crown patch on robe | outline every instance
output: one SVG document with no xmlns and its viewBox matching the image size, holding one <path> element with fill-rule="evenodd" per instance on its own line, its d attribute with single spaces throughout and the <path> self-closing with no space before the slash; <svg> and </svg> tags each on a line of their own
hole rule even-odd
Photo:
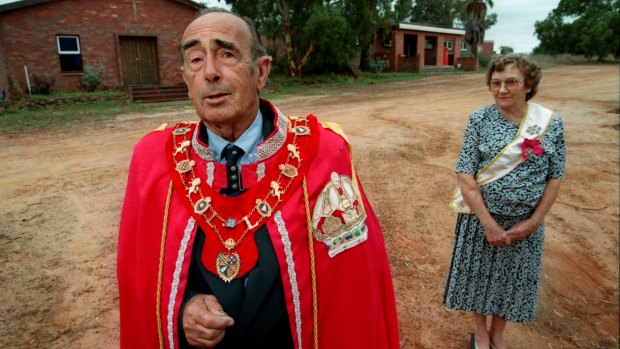
<svg viewBox="0 0 620 349">
<path fill-rule="evenodd" d="M 368 230 L 366 224 L 366 215 L 359 195 L 355 189 L 350 177 L 346 176 L 341 176 L 335 172 L 331 172 L 330 181 L 326 184 L 316 201 L 313 211 L 312 222 L 314 238 L 321 242 L 325 243 L 330 257 L 334 257 L 341 252 L 358 245 L 367 239 Z"/>
</svg>

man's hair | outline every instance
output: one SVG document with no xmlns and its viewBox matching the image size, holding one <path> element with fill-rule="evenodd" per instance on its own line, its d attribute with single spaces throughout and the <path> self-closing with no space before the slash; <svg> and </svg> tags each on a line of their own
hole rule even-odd
<svg viewBox="0 0 620 349">
<path fill-rule="evenodd" d="M 209 8 L 205 8 L 199 11 L 196 16 L 195 19 L 199 18 L 210 13 L 227 13 L 235 16 L 243 20 L 248 26 L 250 30 L 252 37 L 252 49 L 251 47 L 252 55 L 252 73 L 254 73 L 256 69 L 256 64 L 259 58 L 266 55 L 266 51 L 260 39 L 259 33 L 253 21 L 249 18 L 238 14 L 232 11 L 223 8 L 217 7 L 211 7 Z M 180 52 L 182 61 L 184 64 L 184 52 L 183 47 L 180 47 Z"/>
<path fill-rule="evenodd" d="M 505 68 L 506 65 L 514 63 L 524 76 L 524 85 L 532 89 L 530 92 L 526 94 L 526 102 L 536 95 L 540 81 L 542 77 L 541 67 L 535 62 L 521 55 L 515 54 L 507 54 L 505 55 L 498 55 L 490 60 L 486 73 L 486 81 L 489 86 L 493 72 L 502 72 Z"/>
</svg>

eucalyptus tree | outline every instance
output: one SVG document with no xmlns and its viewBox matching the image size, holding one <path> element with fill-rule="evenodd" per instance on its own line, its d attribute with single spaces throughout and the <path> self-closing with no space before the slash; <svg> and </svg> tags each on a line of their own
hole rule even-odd
<svg viewBox="0 0 620 349">
<path fill-rule="evenodd" d="M 620 57 L 620 0 L 591 0 L 587 1 L 567 0 L 561 0 L 556 8 L 551 11 L 545 20 L 535 22 L 535 32 L 540 42 L 539 46 L 534 49 L 534 53 L 549 54 L 558 54 L 562 53 L 577 54 L 582 54 L 589 58 L 596 58 L 602 60 L 610 54 Z"/>
<path fill-rule="evenodd" d="M 448 26 L 452 26 L 455 18 L 454 19 L 455 14 L 453 0 L 416 0 L 412 12 L 411 20 L 414 22 L 418 22 L 436 25 Z"/>
</svg>

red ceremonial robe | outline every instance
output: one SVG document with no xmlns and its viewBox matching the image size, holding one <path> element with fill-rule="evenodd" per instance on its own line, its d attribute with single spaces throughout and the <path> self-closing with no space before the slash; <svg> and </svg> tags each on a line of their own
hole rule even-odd
<svg viewBox="0 0 620 349">
<path fill-rule="evenodd" d="M 296 132 L 305 137 L 312 137 L 312 150 L 304 150 L 300 142 L 299 153 L 282 146 L 270 158 L 285 152 L 303 159 L 307 151 L 312 160 L 299 169 L 305 179 L 290 186 L 285 200 L 260 224 L 266 224 L 280 267 L 292 337 L 296 348 L 355 349 L 399 348 L 399 337 L 394 292 L 383 238 L 378 221 L 356 178 L 346 140 L 331 128 L 318 124 L 314 116 L 285 118 L 273 105 L 277 124 L 288 123 L 287 137 Z M 179 348 L 178 317 L 186 285 L 193 244 L 200 219 L 184 199 L 188 196 L 178 190 L 188 190 L 172 180 L 177 174 L 171 166 L 171 143 L 174 127 L 149 133 L 136 145 L 132 158 L 120 226 L 118 248 L 118 276 L 120 311 L 121 348 Z M 269 186 L 269 182 L 243 173 L 244 185 Z M 303 120 L 310 131 L 294 127 L 296 120 Z M 246 165 L 254 175 L 261 172 L 256 165 Z M 216 181 L 221 169 L 216 163 L 215 172 Z M 267 158 L 267 173 L 272 165 Z M 244 200 L 244 194 L 232 200 Z"/>
</svg>

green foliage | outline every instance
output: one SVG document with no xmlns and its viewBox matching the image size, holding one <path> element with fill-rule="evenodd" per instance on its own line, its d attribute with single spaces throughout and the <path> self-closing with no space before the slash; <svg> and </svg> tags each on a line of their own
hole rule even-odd
<svg viewBox="0 0 620 349">
<path fill-rule="evenodd" d="M 105 73 L 105 68 L 102 66 L 95 72 L 90 65 L 91 64 L 87 64 L 84 70 L 84 72 L 80 80 L 81 88 L 85 91 L 90 92 L 94 92 L 99 85 L 101 84 L 103 76 Z"/>
<path fill-rule="evenodd" d="M 389 61 L 387 60 L 371 60 L 370 63 L 370 72 L 373 73 L 381 73 L 385 71 L 385 69 L 387 69 L 389 65 Z"/>
<path fill-rule="evenodd" d="M 31 92 L 34 94 L 43 94 L 48 95 L 53 92 L 55 83 L 55 77 L 51 75 L 43 74 L 32 74 L 32 81 Z"/>
<path fill-rule="evenodd" d="M 24 91 L 21 87 L 16 79 L 11 75 L 8 76 L 9 92 L 11 100 L 16 101 L 18 101 L 24 98 Z"/>
<path fill-rule="evenodd" d="M 411 20 L 414 22 L 418 22 L 436 25 L 451 26 L 454 21 L 455 11 L 453 11 L 453 0 L 416 0 L 412 12 Z"/>
<path fill-rule="evenodd" d="M 484 42 L 485 31 L 489 26 L 490 28 L 489 21 L 496 21 L 496 17 L 488 19 L 487 14 L 487 9 L 493 7 L 493 2 L 490 0 L 463 0 L 465 1 L 464 5 L 466 17 L 464 24 L 466 33 L 464 39 L 472 48 L 474 55 L 477 55 L 477 50 L 478 44 Z"/>
<path fill-rule="evenodd" d="M 477 59 L 478 57 L 478 60 L 480 68 L 486 69 L 488 67 L 490 60 L 490 56 L 487 55 L 483 53 L 479 53 Z"/>
<path fill-rule="evenodd" d="M 454 27 L 460 27 L 465 28 L 466 24 L 468 20 L 468 7 L 471 3 L 478 2 L 485 4 L 487 10 L 493 7 L 493 2 L 489 0 L 453 0 L 452 7 L 454 22 Z M 483 21 L 485 30 L 488 30 L 489 28 L 497 23 L 497 14 L 491 13 L 487 14 Z"/>
<path fill-rule="evenodd" d="M 540 41 L 539 46 L 534 49 L 534 54 L 548 54 L 552 55 L 566 53 L 578 55 L 584 55 L 588 58 L 597 58 L 601 60 L 611 54 L 620 57 L 620 0 L 600 0 L 581 1 L 573 0 L 561 0 L 557 7 L 549 13 L 546 19 L 535 23 L 535 33 Z"/>
<path fill-rule="evenodd" d="M 314 38 L 316 45 L 316 50 L 313 58 L 308 64 L 306 72 L 310 74 L 342 73 L 350 70 L 349 65 L 357 50 L 351 28 L 349 24 L 342 14 L 339 8 L 335 7 L 319 7 L 317 6 L 308 20 L 304 28 L 304 32 L 310 37 Z"/>
<path fill-rule="evenodd" d="M 499 48 L 500 54 L 504 55 L 507 54 L 509 54 L 514 53 L 514 49 L 512 47 L 508 46 L 502 46 Z"/>
</svg>

